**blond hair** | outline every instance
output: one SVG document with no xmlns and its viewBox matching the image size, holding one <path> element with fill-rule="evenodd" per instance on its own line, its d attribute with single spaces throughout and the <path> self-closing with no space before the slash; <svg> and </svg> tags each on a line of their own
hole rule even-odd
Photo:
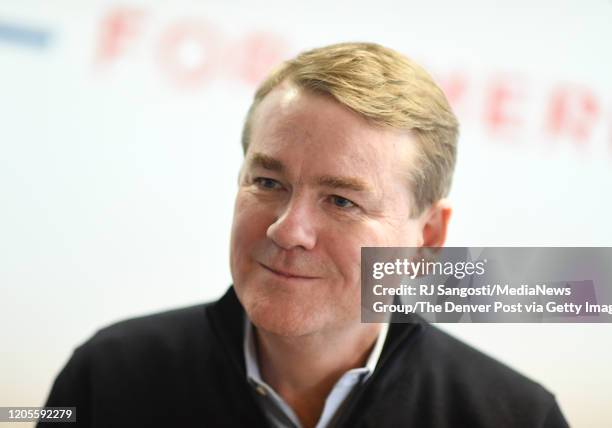
<svg viewBox="0 0 612 428">
<path fill-rule="evenodd" d="M 430 205 L 447 195 L 450 189 L 456 158 L 456 149 L 458 134 L 458 123 L 443 92 L 423 68 L 394 50 L 372 43 L 341 43 L 307 51 L 283 63 L 266 78 L 256 91 L 253 102 L 248 112 L 242 135 L 242 142 L 244 153 L 248 149 L 252 119 L 255 109 L 268 94 L 283 81 L 288 80 L 299 88 L 330 95 L 340 103 L 365 117 L 376 125 L 414 131 L 419 145 L 417 167 L 410 171 L 415 207 L 412 214 L 417 215 Z"/>
</svg>

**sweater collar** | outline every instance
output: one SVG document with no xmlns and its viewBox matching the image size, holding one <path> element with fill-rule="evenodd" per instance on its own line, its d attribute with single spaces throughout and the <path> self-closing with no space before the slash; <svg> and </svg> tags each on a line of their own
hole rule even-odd
<svg viewBox="0 0 612 428">
<path fill-rule="evenodd" d="M 242 376 L 246 379 L 246 372 L 244 354 L 244 340 L 245 312 L 235 293 L 234 287 L 230 286 L 222 298 L 212 304 L 207 312 L 213 329 L 232 363 Z M 426 325 L 425 321 L 417 315 L 409 315 L 394 313 L 391 320 L 384 344 L 380 353 L 373 377 L 380 371 L 402 343 L 408 340 L 410 336 L 420 333 Z"/>
</svg>

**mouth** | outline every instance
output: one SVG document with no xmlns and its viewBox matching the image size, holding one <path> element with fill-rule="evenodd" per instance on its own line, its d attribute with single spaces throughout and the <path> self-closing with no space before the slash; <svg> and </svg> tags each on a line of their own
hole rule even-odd
<svg viewBox="0 0 612 428">
<path fill-rule="evenodd" d="M 278 276 L 289 279 L 297 279 L 310 280 L 317 279 L 317 277 L 300 275 L 300 274 L 289 272 L 281 270 L 275 269 L 261 263 L 259 263 L 264 269 Z"/>
</svg>

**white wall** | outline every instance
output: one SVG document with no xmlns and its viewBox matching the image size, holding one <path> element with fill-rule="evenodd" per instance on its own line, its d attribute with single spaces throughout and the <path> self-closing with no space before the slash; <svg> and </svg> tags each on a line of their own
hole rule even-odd
<svg viewBox="0 0 612 428">
<path fill-rule="evenodd" d="M 42 405 L 53 379 L 74 348 L 102 326 L 119 319 L 219 297 L 230 281 L 227 257 L 229 231 L 237 171 L 241 161 L 239 131 L 256 83 L 271 65 L 306 48 L 347 40 L 375 41 L 397 49 L 426 65 L 446 88 L 462 123 L 459 164 L 451 197 L 456 208 L 448 244 L 471 246 L 612 246 L 610 186 L 612 182 L 612 62 L 612 2 L 605 0 L 580 1 L 508 2 L 502 6 L 488 2 L 322 1 L 296 2 L 269 1 L 264 8 L 247 1 L 102 2 L 14 0 L 0 2 L 0 405 Z M 612 421 L 612 378 L 608 354 L 612 349 L 612 325 L 449 325 L 445 328 L 547 386 L 557 397 L 572 426 L 601 427 Z M 24 36 L 38 33 L 40 43 L 27 42 Z"/>
</svg>

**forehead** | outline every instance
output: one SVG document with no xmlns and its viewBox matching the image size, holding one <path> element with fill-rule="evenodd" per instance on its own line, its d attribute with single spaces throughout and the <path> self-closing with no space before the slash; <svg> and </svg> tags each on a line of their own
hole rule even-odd
<svg viewBox="0 0 612 428">
<path fill-rule="evenodd" d="M 261 153 L 277 159 L 291 167 L 302 168 L 302 173 L 347 173 L 363 175 L 372 180 L 379 181 L 386 175 L 394 175 L 406 185 L 405 179 L 414 166 L 415 152 L 414 136 L 409 132 L 376 126 L 360 115 L 337 102 L 331 96 L 298 89 L 290 84 L 284 83 L 269 93 L 257 108 L 253 117 L 248 157 L 254 153 Z"/>
</svg>

